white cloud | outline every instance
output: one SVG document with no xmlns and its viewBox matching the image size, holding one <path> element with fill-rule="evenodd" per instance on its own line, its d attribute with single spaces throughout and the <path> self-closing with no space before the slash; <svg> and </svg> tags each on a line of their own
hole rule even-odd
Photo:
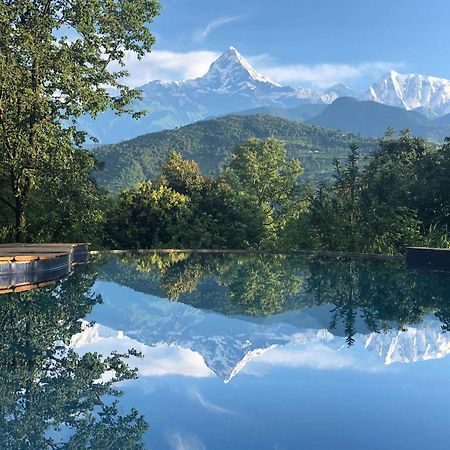
<svg viewBox="0 0 450 450">
<path fill-rule="evenodd" d="M 167 434 L 166 438 L 170 447 L 170 449 L 175 450 L 204 450 L 207 448 L 202 441 L 198 437 L 191 434 L 185 433 L 182 434 L 178 431 L 177 431 Z"/>
<path fill-rule="evenodd" d="M 402 67 L 400 63 L 376 62 L 368 62 L 357 64 L 348 64 L 344 63 L 338 64 L 327 63 L 317 64 L 278 64 L 270 55 L 261 54 L 248 57 L 249 62 L 261 73 L 270 79 L 282 85 L 299 86 L 306 86 L 320 88 L 325 88 L 343 81 L 353 84 L 363 80 L 366 85 L 368 80 L 373 80 L 380 77 L 384 72 Z M 212 62 L 220 56 L 219 52 L 207 50 L 201 50 L 186 52 L 177 52 L 165 50 L 155 50 L 138 60 L 135 54 L 130 52 L 125 56 L 125 66 L 130 75 L 124 82 L 133 87 L 141 86 L 153 80 L 173 81 L 197 78 L 205 74 Z M 120 69 L 117 65 L 111 65 L 112 69 Z"/>
<path fill-rule="evenodd" d="M 139 376 L 144 377 L 159 377 L 171 375 L 177 375 L 196 378 L 206 378 L 214 376 L 213 372 L 207 367 L 201 355 L 189 349 L 172 346 L 160 345 L 153 347 L 148 346 L 140 342 L 126 336 L 121 332 L 96 323 L 93 327 L 86 327 L 83 332 L 77 334 L 72 338 L 71 345 L 79 354 L 84 354 L 88 352 L 96 352 L 105 355 L 109 354 L 113 351 L 124 353 L 133 348 L 139 351 L 143 354 L 143 358 L 133 358 L 128 361 L 130 365 L 138 368 Z"/>
<path fill-rule="evenodd" d="M 224 16 L 213 20 L 209 23 L 203 28 L 198 30 L 194 35 L 194 40 L 198 42 L 202 42 L 209 34 L 218 28 L 226 24 L 238 21 L 243 19 L 246 15 L 240 15 L 236 16 Z"/>
<path fill-rule="evenodd" d="M 356 344 L 351 348 L 346 347 L 342 339 L 334 338 L 333 343 L 326 344 L 318 343 L 299 345 L 289 345 L 285 347 L 272 349 L 268 351 L 254 362 L 254 370 L 258 367 L 264 367 L 264 365 L 274 366 L 295 367 L 302 367 L 323 370 L 328 370 L 351 369 L 364 372 L 376 372 L 389 370 L 377 356 L 370 353 L 363 346 Z"/>
<path fill-rule="evenodd" d="M 385 62 L 367 62 L 356 64 L 337 63 L 339 64 L 328 63 L 314 64 L 310 65 L 306 64 L 278 64 L 268 55 L 263 54 L 248 58 L 255 68 L 260 72 L 267 76 L 271 79 L 281 84 L 298 86 L 304 84 L 320 88 L 326 88 L 343 81 L 348 82 L 357 81 L 363 78 L 376 78 L 388 71 L 402 66 L 402 64 Z"/>
<path fill-rule="evenodd" d="M 125 69 L 127 69 L 130 75 L 124 82 L 133 87 L 140 86 L 153 80 L 161 80 L 165 81 L 191 79 L 204 75 L 207 71 L 210 65 L 220 54 L 216 52 L 205 50 L 186 52 L 176 52 L 161 50 L 156 50 L 146 55 L 140 60 L 131 52 L 126 55 L 125 62 Z M 119 66 L 112 66 L 113 69 L 119 69 Z"/>
</svg>

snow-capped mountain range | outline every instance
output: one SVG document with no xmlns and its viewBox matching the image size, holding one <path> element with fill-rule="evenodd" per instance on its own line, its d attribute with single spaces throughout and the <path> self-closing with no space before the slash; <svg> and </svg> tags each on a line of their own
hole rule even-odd
<svg viewBox="0 0 450 450">
<path fill-rule="evenodd" d="M 401 107 L 408 110 L 421 109 L 421 108 L 430 110 L 440 115 L 450 112 L 450 80 L 416 74 L 401 74 L 394 71 L 390 71 L 380 80 L 372 85 L 363 96 L 364 99 L 371 100 L 387 105 Z"/>
<path fill-rule="evenodd" d="M 146 110 L 148 114 L 137 121 L 127 116 L 117 116 L 110 111 L 103 113 L 95 120 L 84 118 L 80 121 L 81 127 L 95 136 L 103 143 L 117 142 L 147 133 L 189 124 L 210 117 L 262 107 L 292 108 L 306 103 L 319 104 L 329 104 L 340 97 L 353 97 L 363 100 L 371 100 L 388 105 L 440 115 L 450 112 L 450 80 L 414 74 L 402 74 L 392 71 L 388 73 L 362 93 L 355 92 L 343 82 L 322 91 L 299 87 L 281 86 L 256 71 L 251 65 L 234 47 L 231 47 L 212 63 L 207 73 L 201 77 L 191 80 L 165 82 L 158 80 L 150 82 L 141 87 L 143 98 L 135 107 Z"/>
<path fill-rule="evenodd" d="M 370 364 L 380 367 L 396 363 L 410 363 L 446 357 L 450 352 L 450 335 L 442 332 L 441 323 L 433 316 L 425 317 L 422 324 L 409 326 L 407 330 L 393 330 L 374 333 L 361 326 L 354 336 L 354 350 L 348 350 L 345 336 L 330 332 L 316 316 L 313 308 L 287 312 L 268 318 L 254 318 L 250 320 L 237 316 L 227 316 L 195 308 L 189 305 L 139 293 L 108 282 L 101 282 L 96 285 L 96 292 L 102 295 L 104 303 L 98 306 L 90 318 L 97 322 L 94 327 L 86 327 L 82 333 L 73 337 L 71 347 L 81 350 L 86 345 L 100 345 L 105 338 L 115 337 L 120 340 L 125 337 L 151 348 L 174 348 L 188 350 L 200 356 L 206 367 L 227 383 L 240 372 L 252 361 L 264 360 L 266 354 L 281 351 L 288 346 L 293 346 L 293 350 L 299 352 L 308 351 L 310 365 L 314 363 L 314 352 L 330 352 L 347 360 L 351 354 L 354 366 L 371 370 Z"/>
<path fill-rule="evenodd" d="M 249 363 L 263 358 L 266 352 L 272 353 L 283 350 L 284 346 L 290 346 L 291 351 L 306 352 L 311 356 L 308 363 L 313 366 L 313 352 L 323 353 L 324 351 L 341 355 L 345 360 L 350 355 L 359 359 L 360 365 L 353 361 L 351 365 L 361 368 L 370 361 L 374 367 L 367 366 L 365 370 L 375 370 L 381 366 L 399 363 L 405 364 L 444 358 L 450 354 L 450 335 L 442 333 L 441 324 L 438 320 L 429 318 L 426 323 L 403 330 L 384 331 L 380 333 L 356 334 L 354 348 L 348 348 L 344 337 L 335 335 L 326 329 L 300 329 L 283 323 L 272 325 L 260 323 L 255 324 L 230 318 L 222 322 L 224 326 L 205 334 L 205 323 L 196 321 L 193 327 L 188 324 L 176 330 L 167 328 L 165 319 L 161 318 L 151 325 L 164 325 L 152 330 L 138 329 L 117 330 L 97 323 L 93 326 L 85 325 L 83 331 L 72 338 L 71 347 L 80 351 L 88 345 L 95 351 L 100 351 L 127 350 L 125 338 L 130 341 L 129 348 L 137 348 L 136 343 L 145 346 L 139 349 L 145 351 L 145 347 L 189 350 L 200 356 L 196 363 L 203 363 L 210 371 L 227 383 L 244 370 Z M 112 346 L 109 350 L 104 344 L 107 338 Z M 180 325 L 178 316 L 175 326 Z M 227 330 L 231 324 L 231 335 Z M 154 373 L 162 372 L 154 368 Z"/>
</svg>

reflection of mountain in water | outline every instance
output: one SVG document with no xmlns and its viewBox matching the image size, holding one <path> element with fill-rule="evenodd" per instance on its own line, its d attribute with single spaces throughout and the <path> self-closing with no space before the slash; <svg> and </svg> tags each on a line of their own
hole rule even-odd
<svg viewBox="0 0 450 450">
<path fill-rule="evenodd" d="M 441 324 L 437 319 L 429 318 L 419 327 L 410 327 L 404 331 L 392 331 L 384 333 L 372 333 L 366 337 L 361 337 L 361 339 L 368 350 L 373 350 L 383 359 L 386 364 L 397 363 L 408 363 L 426 360 L 443 358 L 450 353 L 450 334 L 442 332 Z"/>
<path fill-rule="evenodd" d="M 96 290 L 102 294 L 104 303 L 95 310 L 90 318 L 95 320 L 118 333 L 118 337 L 124 335 L 149 346 L 175 346 L 189 349 L 200 354 L 208 367 L 227 382 L 243 369 L 250 360 L 261 355 L 267 349 L 288 344 L 304 345 L 317 343 L 322 344 L 337 352 L 347 352 L 347 342 L 344 336 L 333 334 L 327 330 L 327 313 L 331 307 L 323 306 L 283 313 L 266 318 L 247 318 L 226 316 L 148 295 L 144 295 L 112 283 L 101 282 L 96 284 Z M 371 353 L 376 353 L 386 365 L 396 362 L 412 362 L 445 357 L 450 351 L 450 335 L 442 333 L 440 321 L 431 317 L 419 326 L 411 326 L 405 331 L 369 332 L 363 324 L 356 330 L 354 337 L 356 345 L 361 345 Z M 87 340 L 91 342 L 104 337 L 105 328 L 85 329 L 86 336 L 78 336 L 73 345 L 80 346 Z"/>
</svg>

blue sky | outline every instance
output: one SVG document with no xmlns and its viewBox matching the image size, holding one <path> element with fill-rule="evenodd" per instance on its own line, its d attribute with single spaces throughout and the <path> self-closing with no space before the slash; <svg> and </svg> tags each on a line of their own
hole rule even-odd
<svg viewBox="0 0 450 450">
<path fill-rule="evenodd" d="M 214 59 L 231 45 L 235 47 L 261 72 L 280 83 L 295 86 L 329 86 L 341 80 L 361 90 L 389 69 L 450 78 L 450 34 L 448 23 L 450 16 L 450 0 L 444 0 L 251 0 L 162 0 L 162 12 L 151 27 L 157 38 L 153 53 L 140 63 L 129 58 L 130 84 L 141 84 L 152 79 L 184 79 L 202 75 Z"/>
</svg>

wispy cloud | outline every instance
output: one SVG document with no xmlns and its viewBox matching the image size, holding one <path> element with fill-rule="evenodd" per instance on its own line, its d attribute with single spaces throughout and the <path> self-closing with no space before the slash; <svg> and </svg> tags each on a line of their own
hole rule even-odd
<svg viewBox="0 0 450 450">
<path fill-rule="evenodd" d="M 250 62 L 262 73 L 278 83 L 297 86 L 302 84 L 320 88 L 324 88 L 343 81 L 347 82 L 351 82 L 369 78 L 373 79 L 394 68 L 402 67 L 403 64 L 397 63 L 378 61 L 372 62 L 365 62 L 357 64 L 337 63 L 305 64 L 278 64 L 268 55 L 257 55 L 257 56 L 249 58 Z"/>
<path fill-rule="evenodd" d="M 134 53 L 128 53 L 125 59 L 125 67 L 131 75 L 124 81 L 129 85 L 134 87 L 142 85 L 153 80 L 162 80 L 164 81 L 190 79 L 198 77 L 206 73 L 210 65 L 220 54 L 216 52 L 206 50 L 186 52 L 177 52 L 162 50 L 156 50 L 139 60 Z"/>
<path fill-rule="evenodd" d="M 182 433 L 178 431 L 176 431 L 166 435 L 167 441 L 171 450 L 204 450 L 207 448 L 202 441 L 196 436 L 191 434 L 186 433 L 180 434 Z"/>
<path fill-rule="evenodd" d="M 238 414 L 233 411 L 222 407 L 213 403 L 204 397 L 196 388 L 192 388 L 190 392 L 190 396 L 196 400 L 206 409 L 212 412 L 227 414 L 233 414 L 231 415 Z"/>
<path fill-rule="evenodd" d="M 194 40 L 198 42 L 202 42 L 208 35 L 218 28 L 226 24 L 238 21 L 243 19 L 247 16 L 244 13 L 243 15 L 231 16 L 223 16 L 215 19 L 208 23 L 204 28 L 197 30 L 194 34 Z"/>
</svg>

